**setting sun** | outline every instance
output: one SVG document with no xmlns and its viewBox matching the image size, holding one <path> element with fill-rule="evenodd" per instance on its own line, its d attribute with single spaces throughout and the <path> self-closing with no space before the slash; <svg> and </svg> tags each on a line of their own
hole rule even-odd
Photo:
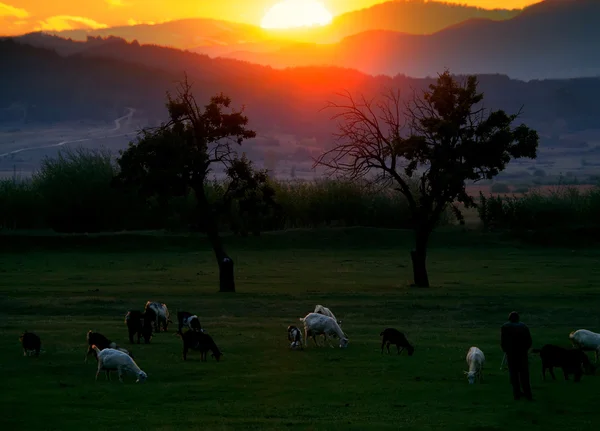
<svg viewBox="0 0 600 431">
<path fill-rule="evenodd" d="M 269 9 L 261 21 L 261 27 L 268 29 L 283 29 L 314 26 L 322 26 L 328 24 L 332 21 L 332 15 L 319 0 L 282 0 Z"/>
</svg>

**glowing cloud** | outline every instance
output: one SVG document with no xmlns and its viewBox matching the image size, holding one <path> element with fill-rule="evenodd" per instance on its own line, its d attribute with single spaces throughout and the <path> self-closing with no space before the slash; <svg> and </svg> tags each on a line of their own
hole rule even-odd
<svg viewBox="0 0 600 431">
<path fill-rule="evenodd" d="M 51 30 L 55 31 L 70 30 L 82 28 L 99 29 L 109 27 L 105 24 L 99 23 L 91 19 L 83 17 L 77 16 L 60 15 L 47 18 L 45 21 L 40 21 L 37 30 Z"/>
<path fill-rule="evenodd" d="M 0 17 L 12 17 L 22 19 L 29 17 L 29 13 L 25 9 L 17 8 L 7 4 L 0 2 Z"/>
<path fill-rule="evenodd" d="M 121 7 L 130 6 L 130 4 L 122 0 L 104 0 L 109 6 L 114 7 Z"/>
<path fill-rule="evenodd" d="M 130 26 L 141 25 L 145 24 L 148 25 L 155 25 L 155 22 L 153 21 L 137 21 L 134 19 L 130 18 L 128 21 L 128 25 Z"/>
</svg>

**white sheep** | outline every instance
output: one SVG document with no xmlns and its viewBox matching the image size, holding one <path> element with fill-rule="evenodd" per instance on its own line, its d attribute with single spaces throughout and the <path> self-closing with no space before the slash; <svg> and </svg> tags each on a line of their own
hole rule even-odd
<svg viewBox="0 0 600 431">
<path fill-rule="evenodd" d="M 319 304 L 315 306 L 314 313 L 318 313 L 333 318 L 339 324 L 337 325 L 341 325 L 341 321 L 336 319 L 335 315 L 333 314 L 329 308 L 323 306 Z"/>
<path fill-rule="evenodd" d="M 485 361 L 485 357 L 483 353 L 478 347 L 472 346 L 469 350 L 467 354 L 466 359 L 469 370 L 464 372 L 467 376 L 469 384 L 474 384 L 476 379 L 481 383 L 483 380 L 483 366 Z"/>
<path fill-rule="evenodd" d="M 595 362 L 598 363 L 600 348 L 600 334 L 585 329 L 581 329 L 572 332 L 568 335 L 572 343 L 573 347 L 580 349 L 584 351 L 591 351 L 595 352 Z"/>
<path fill-rule="evenodd" d="M 115 349 L 109 348 L 101 350 L 94 345 L 92 347 L 96 352 L 98 359 L 98 367 L 96 375 L 96 381 L 101 370 L 106 372 L 107 380 L 110 380 L 110 371 L 117 371 L 119 376 L 119 381 L 123 383 L 123 375 L 126 374 L 135 375 L 137 378 L 136 382 L 144 383 L 148 377 L 146 373 L 140 369 L 133 359 L 125 353 Z"/>
<path fill-rule="evenodd" d="M 348 339 L 345 335 L 336 321 L 332 318 L 319 313 L 309 313 L 303 318 L 298 319 L 304 323 L 305 337 L 304 341 L 306 347 L 309 331 L 315 343 L 318 347 L 315 337 L 317 335 L 323 334 L 331 347 L 334 348 L 327 336 L 336 335 L 340 340 L 340 348 L 345 348 L 348 344 Z"/>
</svg>

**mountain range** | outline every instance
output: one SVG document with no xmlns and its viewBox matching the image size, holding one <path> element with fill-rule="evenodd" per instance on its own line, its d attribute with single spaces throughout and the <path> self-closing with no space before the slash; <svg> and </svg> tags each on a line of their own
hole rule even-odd
<svg viewBox="0 0 600 431">
<path fill-rule="evenodd" d="M 23 116 L 15 106 L 28 106 L 28 121 L 63 121 L 83 118 L 109 120 L 129 106 L 145 112 L 145 118 L 164 119 L 165 90 L 173 90 L 176 81 L 182 79 L 185 71 L 194 83 L 194 90 L 200 101 L 222 91 L 231 96 L 236 103 L 246 105 L 252 123 L 265 132 L 288 133 L 299 136 L 329 139 L 334 124 L 329 119 L 332 113 L 319 111 L 342 90 L 371 97 L 388 87 L 400 88 L 406 97 L 410 97 L 413 89 L 426 88 L 434 78 L 420 79 L 403 76 L 371 76 L 355 70 L 329 66 L 292 68 L 281 70 L 232 59 L 218 58 L 155 45 L 141 45 L 113 37 L 79 42 L 60 40 L 63 51 L 76 51 L 69 45 L 76 45 L 78 53 L 63 56 L 51 49 L 38 48 L 13 40 L 0 41 L 0 57 L 10 59 L 10 67 L 0 68 L 0 80 L 8 84 L 0 95 L 0 121 L 15 121 Z M 533 127 L 544 127 L 557 119 L 565 120 L 569 130 L 579 130 L 594 127 L 600 114 L 600 105 L 594 102 L 600 98 L 600 78 L 532 81 L 528 82 L 512 79 L 505 75 L 492 74 L 479 76 L 487 107 L 496 109 L 500 108 L 515 112 L 525 104 L 523 120 L 530 122 Z"/>
<path fill-rule="evenodd" d="M 510 10 L 503 9 L 491 10 L 470 6 L 434 1 L 412 0 L 394 0 L 350 12 L 335 17 L 328 26 L 295 29 L 273 30 L 266 30 L 257 26 L 224 20 L 196 18 L 177 20 L 152 25 L 145 24 L 97 29 L 83 29 L 59 31 L 46 31 L 45 33 L 75 40 L 84 40 L 89 36 L 117 36 L 129 41 L 137 40 L 140 44 L 155 44 L 183 49 L 208 49 L 220 47 L 229 47 L 236 51 L 241 47 L 258 43 L 285 45 L 291 42 L 336 43 L 349 36 L 371 30 L 386 30 L 412 34 L 429 34 L 470 19 L 479 18 L 494 20 L 504 20 L 518 15 L 522 11 L 518 9 Z M 202 52 L 209 54 L 213 52 Z"/>
<path fill-rule="evenodd" d="M 415 77 L 434 76 L 440 69 L 449 68 L 457 73 L 502 73 L 520 79 L 565 78 L 600 75 L 600 52 L 597 47 L 600 31 L 597 20 L 600 15 L 600 2 L 596 0 L 545 1 L 527 8 L 512 18 L 500 21 L 480 18 L 468 20 L 428 35 L 410 34 L 387 30 L 370 30 L 347 37 L 338 43 L 328 44 L 306 44 L 282 47 L 276 51 L 264 52 L 239 51 L 226 53 L 228 57 L 279 68 L 312 65 L 334 65 L 356 69 L 365 73 L 394 75 L 400 73 Z"/>
<path fill-rule="evenodd" d="M 520 10 L 487 10 L 453 4 L 408 0 L 387 2 L 339 16 L 327 27 L 297 30 L 269 31 L 250 25 L 224 21 L 201 19 L 180 20 L 154 25 L 140 25 L 88 31 L 78 30 L 55 32 L 56 37 L 83 40 L 91 36 L 104 38 L 110 35 L 144 44 L 152 44 L 183 49 L 216 57 L 231 58 L 278 68 L 302 66 L 335 66 L 354 69 L 370 75 L 384 74 L 392 76 L 400 74 L 416 77 L 434 76 L 441 70 L 448 68 L 457 73 L 499 73 L 523 80 L 553 78 L 567 78 L 600 75 L 600 55 L 596 46 L 600 36 L 600 28 L 596 23 L 600 10 L 600 0 L 547 0 Z M 63 54 L 76 53 L 82 46 L 47 37 L 48 33 L 32 33 L 19 37 L 22 41 L 36 46 L 56 48 Z"/>
</svg>

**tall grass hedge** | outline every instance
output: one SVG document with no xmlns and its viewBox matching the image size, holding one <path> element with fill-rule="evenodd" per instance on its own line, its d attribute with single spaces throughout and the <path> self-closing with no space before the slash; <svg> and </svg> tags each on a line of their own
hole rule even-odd
<svg viewBox="0 0 600 431">
<path fill-rule="evenodd" d="M 561 236 L 565 238 L 575 235 L 579 237 L 584 236 L 594 240 L 600 239 L 600 187 L 596 187 L 586 190 L 582 190 L 572 186 L 558 186 L 545 192 L 534 189 L 521 196 L 484 196 L 481 192 L 478 209 L 479 216 L 485 229 L 509 231 L 519 235 L 528 235 L 535 234 L 537 239 L 547 242 Z"/>
<path fill-rule="evenodd" d="M 162 229 L 187 230 L 196 225 L 201 218 L 197 211 L 195 195 L 191 192 L 186 196 L 172 198 L 165 204 L 153 199 L 142 201 L 135 191 L 114 187 L 112 183 L 118 168 L 110 151 L 65 148 L 54 158 L 46 158 L 31 179 L 20 181 L 4 180 L 0 182 L 0 229 L 51 229 L 58 232 L 89 232 Z M 410 228 L 410 215 L 406 200 L 396 191 L 375 189 L 366 185 L 347 181 L 329 180 L 293 181 L 273 181 L 278 209 L 260 220 L 261 230 L 274 230 L 331 226 L 358 226 L 392 228 Z M 213 180 L 207 183 L 208 200 L 217 204 L 227 188 L 226 182 Z M 228 214 L 222 214 L 221 228 L 228 231 L 240 218 L 234 206 Z M 440 224 L 447 224 L 450 217 L 445 214 Z"/>
</svg>

